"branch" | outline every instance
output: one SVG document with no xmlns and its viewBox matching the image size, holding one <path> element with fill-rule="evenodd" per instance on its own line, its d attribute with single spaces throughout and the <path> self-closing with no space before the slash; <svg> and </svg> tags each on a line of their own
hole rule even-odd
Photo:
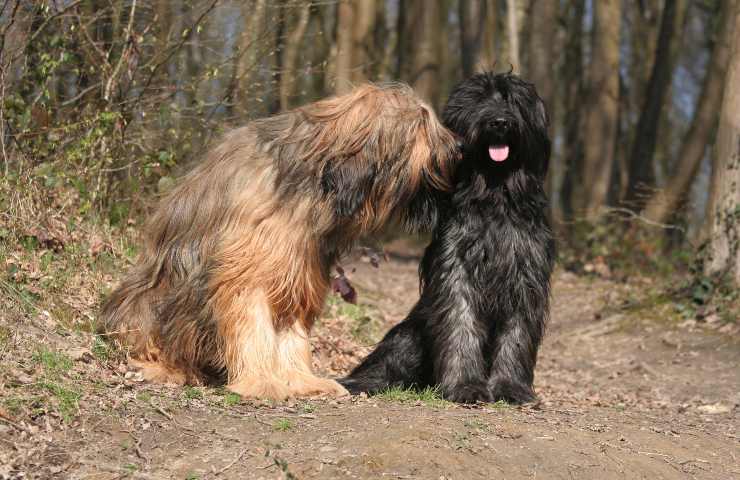
<svg viewBox="0 0 740 480">
<path fill-rule="evenodd" d="M 117 63 L 110 77 L 109 78 L 105 88 L 103 97 L 106 102 L 110 102 L 110 95 L 113 84 L 113 82 L 117 76 L 123 63 L 124 58 L 126 58 L 131 50 L 133 44 L 135 44 L 135 39 L 133 39 L 131 33 L 136 10 L 137 0 L 133 0 L 129 20 L 126 31 L 126 36 L 127 48 L 122 51 Z"/>
</svg>

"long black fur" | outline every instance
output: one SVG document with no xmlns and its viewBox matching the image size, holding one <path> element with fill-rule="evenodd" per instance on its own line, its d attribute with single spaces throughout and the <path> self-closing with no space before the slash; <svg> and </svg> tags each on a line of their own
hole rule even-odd
<svg viewBox="0 0 740 480">
<path fill-rule="evenodd" d="M 443 123 L 464 140 L 464 160 L 457 171 L 454 192 L 438 199 L 438 222 L 420 265 L 421 297 L 406 319 L 391 330 L 371 354 L 341 383 L 352 392 L 377 392 L 393 386 L 439 386 L 445 399 L 464 403 L 501 400 L 520 404 L 534 400 L 533 380 L 537 354 L 549 313 L 550 280 L 555 254 L 554 240 L 546 215 L 547 200 L 543 186 L 550 154 L 547 116 L 544 105 L 532 85 L 511 74 L 481 73 L 459 84 L 452 92 L 443 113 Z M 509 156 L 504 162 L 493 162 L 488 153 L 489 145 L 509 145 Z"/>
</svg>

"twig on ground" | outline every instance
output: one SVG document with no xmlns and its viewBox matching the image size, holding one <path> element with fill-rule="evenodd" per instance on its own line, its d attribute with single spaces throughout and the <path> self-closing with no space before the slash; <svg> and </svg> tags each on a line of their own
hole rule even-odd
<svg viewBox="0 0 740 480">
<path fill-rule="evenodd" d="M 231 468 L 236 464 L 248 453 L 248 449 L 244 449 L 237 455 L 235 459 L 223 468 L 215 473 L 215 476 L 218 476 L 222 474 Z"/>
<path fill-rule="evenodd" d="M 170 414 L 161 407 L 160 406 L 156 406 L 154 407 L 156 411 L 164 416 L 171 421 L 175 422 L 174 421 L 174 419 L 171 414 Z"/>
<path fill-rule="evenodd" d="M 136 455 L 141 459 L 148 463 L 150 461 L 148 457 L 142 452 L 141 447 L 142 440 L 138 437 L 132 432 L 127 430 L 125 430 L 134 440 L 135 441 L 135 445 L 134 446 Z"/>
</svg>

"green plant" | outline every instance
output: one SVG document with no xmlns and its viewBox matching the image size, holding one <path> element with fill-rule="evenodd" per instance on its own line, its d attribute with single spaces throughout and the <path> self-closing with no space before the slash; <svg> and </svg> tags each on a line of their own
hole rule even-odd
<svg viewBox="0 0 740 480">
<path fill-rule="evenodd" d="M 110 359 L 111 355 L 111 351 L 109 345 L 99 336 L 95 336 L 91 350 L 94 357 L 98 360 L 102 362 L 106 362 Z"/>
<path fill-rule="evenodd" d="M 231 392 L 226 392 L 223 397 L 224 404 L 226 407 L 230 407 L 241 403 L 241 396 L 235 393 Z"/>
<path fill-rule="evenodd" d="M 292 421 L 288 419 L 279 419 L 274 423 L 273 428 L 275 431 L 284 432 L 291 430 L 295 427 Z"/>
<path fill-rule="evenodd" d="M 420 390 L 413 388 L 392 387 L 375 395 L 375 397 L 383 400 L 402 403 L 415 402 L 420 402 L 430 407 L 440 408 L 452 405 L 451 403 L 443 399 L 441 393 L 437 387 L 426 387 Z"/>
<path fill-rule="evenodd" d="M 187 385 L 183 389 L 183 394 L 187 400 L 201 399 L 203 398 L 203 394 L 202 390 L 197 387 Z"/>
<path fill-rule="evenodd" d="M 152 399 L 152 395 L 151 393 L 146 391 L 142 391 L 142 392 L 137 393 L 136 398 L 139 401 L 146 403 L 150 403 Z"/>
<path fill-rule="evenodd" d="M 32 356 L 33 361 L 41 365 L 47 373 L 64 373 L 68 371 L 72 368 L 73 364 L 72 360 L 66 355 L 60 352 L 49 350 L 45 348 L 41 348 Z"/>
<path fill-rule="evenodd" d="M 65 422 L 70 422 L 79 409 L 79 401 L 83 394 L 78 390 L 71 388 L 59 383 L 48 380 L 42 380 L 37 385 L 51 394 L 56 404 L 57 409 L 60 415 Z"/>
</svg>

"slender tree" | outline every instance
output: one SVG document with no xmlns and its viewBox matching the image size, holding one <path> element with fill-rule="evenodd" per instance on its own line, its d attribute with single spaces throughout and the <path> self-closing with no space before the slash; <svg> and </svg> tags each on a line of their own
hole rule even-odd
<svg viewBox="0 0 740 480">
<path fill-rule="evenodd" d="M 713 275 L 722 275 L 733 282 L 736 286 L 740 286 L 740 2 L 734 1 L 731 17 L 734 31 L 732 35 L 732 51 L 725 83 L 725 89 L 720 116 L 718 133 L 714 152 L 711 197 L 712 213 L 709 219 L 709 258 L 705 265 L 706 273 Z"/>
<path fill-rule="evenodd" d="M 290 104 L 290 100 L 294 93 L 297 77 L 297 64 L 299 51 L 309 25 L 312 5 L 310 1 L 307 1 L 303 4 L 298 6 L 298 13 L 287 36 L 283 58 L 283 77 L 280 87 L 280 106 L 282 110 L 289 108 Z"/>
<path fill-rule="evenodd" d="M 530 4 L 528 44 L 529 48 L 528 65 L 526 71 L 527 79 L 534 83 L 539 94 L 545 103 L 551 119 L 555 117 L 554 86 L 554 54 L 556 47 L 556 29 L 558 18 L 558 10 L 559 2 L 548 0 L 531 0 Z M 554 168 L 549 170 L 546 185 L 548 196 L 552 197 L 555 189 L 556 172 Z"/>
<path fill-rule="evenodd" d="M 428 101 L 435 107 L 439 104 L 441 93 L 441 52 L 443 44 L 440 30 L 447 22 L 447 15 L 442 13 L 446 10 L 447 2 L 443 0 L 431 0 L 423 2 L 405 2 L 404 24 L 409 40 L 404 42 L 403 46 L 407 51 L 403 53 L 404 57 L 409 59 L 404 62 L 410 67 L 402 77 L 411 84 L 420 96 Z"/>
<path fill-rule="evenodd" d="M 665 98 L 668 91 L 673 69 L 673 56 L 671 52 L 672 43 L 677 29 L 678 11 L 680 2 L 676 0 L 665 0 L 653 65 L 648 85 L 643 108 L 636 128 L 636 132 L 630 157 L 626 202 L 628 206 L 638 209 L 644 204 L 648 193 L 652 193 L 655 188 L 655 169 L 653 159 L 658 136 L 658 129 Z"/>
<path fill-rule="evenodd" d="M 562 89 L 562 112 L 561 117 L 564 140 L 561 152 L 561 164 L 564 171 L 560 195 L 561 202 L 553 208 L 553 213 L 562 210 L 563 219 L 572 219 L 574 211 L 575 192 L 582 192 L 582 189 L 577 189 L 579 173 L 582 169 L 583 159 L 583 143 L 580 129 L 584 91 L 583 66 L 583 31 L 586 0 L 572 0 L 568 3 L 565 18 L 566 26 L 565 57 L 562 67 L 562 82 L 559 82 Z M 550 174 L 556 173 L 553 169 Z"/>
<path fill-rule="evenodd" d="M 521 67 L 519 43 L 519 9 L 516 0 L 507 0 L 507 34 L 509 50 L 509 60 L 511 63 L 515 72 L 520 72 Z"/>
<path fill-rule="evenodd" d="M 461 61 L 463 76 L 468 77 L 474 73 L 478 62 L 482 45 L 483 35 L 486 17 L 487 2 L 483 0 L 460 0 L 458 5 L 459 9 L 461 44 Z"/>
<path fill-rule="evenodd" d="M 604 0 L 593 3 L 593 21 L 591 59 L 588 68 L 588 84 L 584 107 L 583 123 L 581 129 L 584 146 L 583 173 L 575 185 L 573 202 L 576 210 L 584 213 L 587 219 L 592 220 L 598 217 L 606 202 L 612 176 L 618 120 L 620 34 L 621 0 Z"/>
<path fill-rule="evenodd" d="M 717 122 L 718 114 L 721 108 L 727 67 L 730 56 L 730 43 L 733 32 L 731 9 L 733 0 L 724 1 L 719 13 L 720 25 L 714 42 L 707 72 L 704 77 L 694 116 L 679 150 L 675 172 L 669 179 L 665 187 L 657 191 L 647 203 L 643 211 L 643 216 L 653 221 L 666 223 L 685 199 L 701 164 Z"/>
<path fill-rule="evenodd" d="M 340 1 L 337 7 L 337 22 L 335 68 L 335 92 L 341 94 L 351 89 L 352 82 L 353 29 L 355 21 L 356 6 L 353 2 L 347 1 Z"/>
<path fill-rule="evenodd" d="M 261 41 L 266 35 L 268 14 L 267 9 L 267 0 L 253 0 L 243 3 L 242 16 L 244 20 L 243 27 L 239 42 L 239 56 L 235 68 L 236 85 L 234 98 L 235 112 L 241 116 L 251 115 L 252 100 L 261 80 L 257 73 L 257 64 L 261 59 L 263 52 Z"/>
</svg>

